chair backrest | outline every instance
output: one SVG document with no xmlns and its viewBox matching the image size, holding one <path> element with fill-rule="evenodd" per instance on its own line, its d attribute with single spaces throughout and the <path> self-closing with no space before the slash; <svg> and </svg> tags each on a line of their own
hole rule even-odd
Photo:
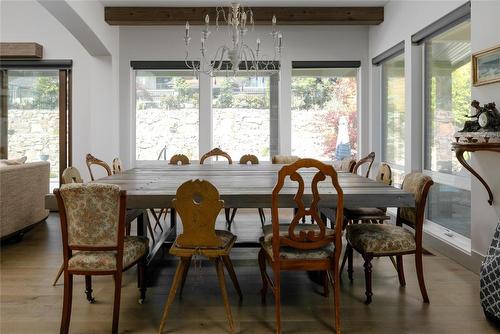
<svg viewBox="0 0 500 334">
<path fill-rule="evenodd" d="M 183 232 L 177 237 L 176 242 L 177 246 L 191 248 L 216 248 L 222 246 L 221 240 L 216 236 L 215 229 L 216 219 L 220 211 L 224 206 L 224 201 L 220 200 L 219 193 L 217 189 L 209 181 L 198 180 L 190 180 L 182 184 L 177 190 L 175 199 L 173 199 L 172 204 L 180 216 L 183 228 Z"/>
<path fill-rule="evenodd" d="M 249 162 L 253 165 L 255 164 L 259 164 L 259 160 L 257 157 L 257 156 L 250 154 L 244 154 L 240 159 L 239 163 L 242 164 L 248 164 Z"/>
<path fill-rule="evenodd" d="M 288 164 L 293 163 L 299 160 L 300 158 L 300 157 L 292 155 L 276 155 L 272 157 L 272 163 L 275 164 Z"/>
<path fill-rule="evenodd" d="M 108 184 L 90 183 L 84 184 L 73 183 L 62 185 L 60 189 L 53 190 L 58 202 L 63 238 L 63 242 L 69 249 L 82 250 L 117 250 L 123 242 L 125 224 L 124 224 L 126 204 L 126 192 L 121 190 L 119 186 Z"/>
<path fill-rule="evenodd" d="M 412 193 L 415 197 L 415 207 L 398 208 L 396 224 L 400 226 L 405 224 L 411 227 L 415 230 L 415 237 L 418 245 L 421 245 L 423 228 L 425 208 L 429 190 L 434 183 L 431 177 L 423 174 L 414 172 L 406 175 L 403 181 L 402 190 Z"/>
<path fill-rule="evenodd" d="M 392 171 L 390 165 L 386 163 L 381 163 L 379 166 L 378 171 L 376 177 L 376 181 L 378 181 L 384 183 L 388 185 L 392 185 Z"/>
<path fill-rule="evenodd" d="M 89 153 L 89 154 L 86 155 L 86 164 L 88 168 L 91 179 L 93 181 L 95 180 L 92 171 L 91 166 L 93 165 L 97 165 L 105 169 L 108 176 L 112 175 L 112 173 L 111 169 L 107 163 L 101 160 L 96 158 Z"/>
<path fill-rule="evenodd" d="M 120 158 L 116 157 L 115 157 L 112 162 L 112 170 L 113 174 L 121 174 L 123 169 L 122 168 L 122 163 Z"/>
<path fill-rule="evenodd" d="M 174 154 L 170 159 L 169 164 L 174 165 L 178 165 L 179 163 L 182 165 L 186 165 L 190 164 L 189 158 L 186 155 L 182 154 Z"/>
<path fill-rule="evenodd" d="M 276 261 L 279 261 L 279 249 L 281 245 L 302 249 L 317 249 L 333 241 L 335 244 L 335 256 L 340 256 L 342 241 L 343 213 L 343 192 L 338 182 L 337 174 L 333 166 L 325 164 L 317 160 L 311 159 L 300 159 L 294 163 L 282 167 L 278 173 L 278 179 L 272 193 L 272 222 L 273 236 L 272 240 L 273 254 Z M 333 236 L 326 234 L 326 226 L 318 213 L 318 203 L 320 199 L 320 195 L 318 189 L 318 183 L 325 180 L 329 175 L 333 187 L 337 193 L 335 235 Z M 298 183 L 298 189 L 294 197 L 294 200 L 298 208 L 288 229 L 288 235 L 279 237 L 280 222 L 279 215 L 279 194 L 283 187 L 287 177 Z M 308 171 L 305 175 L 307 180 L 311 179 L 311 185 L 312 201 L 307 210 L 303 201 L 305 183 L 304 178 L 298 171 L 306 168 L 312 168 L 317 171 L 314 175 Z M 316 228 L 306 231 L 302 227 L 295 229 L 300 223 L 302 218 L 307 215 L 313 216 L 315 225 L 309 225 Z"/>
<path fill-rule="evenodd" d="M 352 172 L 353 174 L 357 174 L 358 170 L 362 165 L 367 164 L 368 164 L 368 167 L 365 176 L 368 177 L 373 163 L 375 158 L 375 154 L 376 153 L 372 152 L 365 157 L 359 160 L 355 165 Z"/>
<path fill-rule="evenodd" d="M 62 174 L 62 182 L 63 184 L 76 183 L 83 183 L 83 180 L 79 171 L 76 167 L 72 167 L 70 166 L 65 169 Z"/>
<path fill-rule="evenodd" d="M 213 156 L 220 156 L 225 157 L 228 161 L 229 164 L 232 164 L 232 160 L 228 153 L 227 153 L 223 151 L 219 148 L 215 148 L 210 151 L 206 153 L 202 156 L 200 160 L 200 164 L 203 164 L 206 159 Z"/>
<path fill-rule="evenodd" d="M 345 172 L 352 173 L 355 165 L 356 163 L 356 161 L 351 158 L 345 158 L 341 161 L 340 170 L 340 171 Z"/>
</svg>

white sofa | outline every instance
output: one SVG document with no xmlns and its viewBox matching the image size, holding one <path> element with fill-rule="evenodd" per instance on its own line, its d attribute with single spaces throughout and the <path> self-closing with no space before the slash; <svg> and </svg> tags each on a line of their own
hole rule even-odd
<svg viewBox="0 0 500 334">
<path fill-rule="evenodd" d="M 44 197 L 49 191 L 49 180 L 50 164 L 47 162 L 34 162 L 17 165 L 0 166 L 0 238 L 16 234 L 24 231 L 32 225 L 42 221 L 47 218 L 49 212 L 44 207 Z"/>
</svg>

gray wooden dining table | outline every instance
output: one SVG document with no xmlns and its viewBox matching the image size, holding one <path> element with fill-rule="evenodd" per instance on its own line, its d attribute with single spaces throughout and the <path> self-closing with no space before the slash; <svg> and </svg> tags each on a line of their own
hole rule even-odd
<svg viewBox="0 0 500 334">
<path fill-rule="evenodd" d="M 211 164 L 169 165 L 165 162 L 156 161 L 113 175 L 98 179 L 94 182 L 120 185 L 121 189 L 127 190 L 127 209 L 143 209 L 143 214 L 138 217 L 137 224 L 137 231 L 139 235 L 147 235 L 145 220 L 149 219 L 146 210 L 150 208 L 172 208 L 171 203 L 179 186 L 184 182 L 191 179 L 204 179 L 215 185 L 218 190 L 226 208 L 270 208 L 272 190 L 277 180 L 277 174 L 282 165 L 267 163 L 251 165 L 213 163 Z M 413 207 L 415 203 L 414 195 L 397 188 L 355 174 L 339 172 L 338 178 L 343 191 L 345 207 L 353 208 L 362 207 Z M 328 177 L 325 181 L 319 183 L 320 202 L 318 207 L 335 208 L 337 195 Z M 297 183 L 288 179 L 279 195 L 279 208 L 296 208 L 293 198 L 297 189 Z M 148 260 L 150 262 L 166 240 L 176 236 L 176 217 L 175 213 L 171 215 L 170 229 L 165 229 L 152 246 Z M 303 199 L 307 207 L 312 197 L 307 185 L 311 181 L 315 171 L 308 169 L 304 169 L 300 171 L 306 185 Z M 45 207 L 50 210 L 57 211 L 57 203 L 53 194 L 47 194 L 45 200 Z"/>
</svg>

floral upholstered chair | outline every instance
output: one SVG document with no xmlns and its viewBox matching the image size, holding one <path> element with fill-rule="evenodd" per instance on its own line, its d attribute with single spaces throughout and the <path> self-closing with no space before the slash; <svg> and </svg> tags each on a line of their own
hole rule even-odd
<svg viewBox="0 0 500 334">
<path fill-rule="evenodd" d="M 396 256 L 399 281 L 401 286 L 405 286 L 405 281 L 403 267 L 403 255 L 410 254 L 415 254 L 415 259 L 418 282 L 424 302 L 429 302 L 424 280 L 422 257 L 422 241 L 424 214 L 428 193 L 433 183 L 431 178 L 421 173 L 413 173 L 406 175 L 402 185 L 403 190 L 415 195 L 415 207 L 398 208 L 396 220 L 396 225 L 388 224 L 354 224 L 347 227 L 346 239 L 348 243 L 347 250 L 349 277 L 352 281 L 352 255 L 354 249 L 360 253 L 364 260 L 366 291 L 366 304 L 371 303 L 373 295 L 371 277 L 372 267 L 371 260 L 375 257 Z M 403 227 L 403 223 L 414 230 L 414 233 Z"/>
<path fill-rule="evenodd" d="M 64 272 L 64 288 L 63 311 L 60 332 L 65 334 L 69 331 L 72 302 L 73 275 L 85 275 L 87 299 L 92 301 L 91 276 L 98 275 L 113 275 L 115 284 L 112 333 L 117 333 L 118 327 L 122 276 L 122 272 L 137 264 L 140 290 L 140 303 L 144 301 L 146 291 L 145 280 L 145 262 L 149 247 L 147 238 L 134 236 L 125 236 L 126 192 L 121 190 L 118 186 L 98 183 L 82 184 L 73 183 L 62 185 L 60 189 L 55 189 L 54 193 L 57 199 L 59 209 L 63 242 Z"/>
<path fill-rule="evenodd" d="M 216 264 L 217 274 L 225 308 L 230 331 L 234 332 L 234 325 L 226 289 L 224 275 L 224 265 L 226 268 L 241 301 L 242 293 L 229 255 L 237 237 L 228 231 L 215 229 L 216 219 L 220 211 L 224 206 L 224 202 L 220 199 L 218 190 L 209 182 L 204 180 L 191 180 L 184 183 L 177 189 L 176 196 L 172 203 L 181 218 L 183 232 L 176 239 L 169 253 L 180 258 L 165 306 L 158 333 L 162 333 L 165 327 L 170 307 L 173 303 L 179 284 L 181 295 L 192 257 L 196 255 L 206 256 Z"/>
</svg>

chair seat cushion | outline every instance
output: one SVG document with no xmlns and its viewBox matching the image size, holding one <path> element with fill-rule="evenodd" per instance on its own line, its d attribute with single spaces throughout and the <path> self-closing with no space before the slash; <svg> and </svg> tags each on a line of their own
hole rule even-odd
<svg viewBox="0 0 500 334">
<path fill-rule="evenodd" d="M 319 234 L 319 228 L 317 224 L 313 224 L 299 223 L 295 229 L 295 234 L 299 234 L 301 230 L 302 231 L 308 231 L 312 230 Z M 270 243 L 272 238 L 272 224 L 268 224 L 263 226 L 263 233 L 264 241 Z M 280 237 L 288 236 L 288 229 L 290 224 L 279 224 L 279 231 Z M 328 236 L 334 236 L 334 230 L 326 228 L 325 234 Z"/>
<path fill-rule="evenodd" d="M 390 224 L 357 224 L 353 225 L 348 225 L 346 235 L 347 240 L 355 249 L 364 253 L 379 254 L 393 254 L 414 251 L 416 247 L 414 236 L 410 231 L 402 227 Z"/>
<path fill-rule="evenodd" d="M 317 249 L 307 250 L 298 249 L 291 247 L 280 247 L 280 259 L 289 260 L 323 260 L 333 256 L 334 248 L 333 242 Z M 264 241 L 264 237 L 261 237 L 260 242 L 263 249 L 268 253 L 271 258 L 274 258 L 272 246 L 272 242 L 268 242 Z"/>
<path fill-rule="evenodd" d="M 364 219 L 362 218 L 369 219 L 383 219 L 387 220 L 390 219 L 385 210 L 380 208 L 345 208 L 344 211 L 344 215 L 345 215 L 347 219 Z"/>
<path fill-rule="evenodd" d="M 177 240 L 174 243 L 170 249 L 169 253 L 176 256 L 191 256 L 197 254 L 205 255 L 209 257 L 214 256 L 227 255 L 236 240 L 236 236 L 230 232 L 225 230 L 215 230 L 216 235 L 221 241 L 221 246 L 217 247 L 200 247 L 186 246 L 178 245 Z"/>
<path fill-rule="evenodd" d="M 116 269 L 116 251 L 78 251 L 68 260 L 68 269 L 75 271 L 107 271 Z M 127 267 L 135 262 L 145 255 L 149 246 L 149 241 L 146 237 L 130 236 L 125 236 L 124 242 L 123 259 L 123 268 Z"/>
</svg>

